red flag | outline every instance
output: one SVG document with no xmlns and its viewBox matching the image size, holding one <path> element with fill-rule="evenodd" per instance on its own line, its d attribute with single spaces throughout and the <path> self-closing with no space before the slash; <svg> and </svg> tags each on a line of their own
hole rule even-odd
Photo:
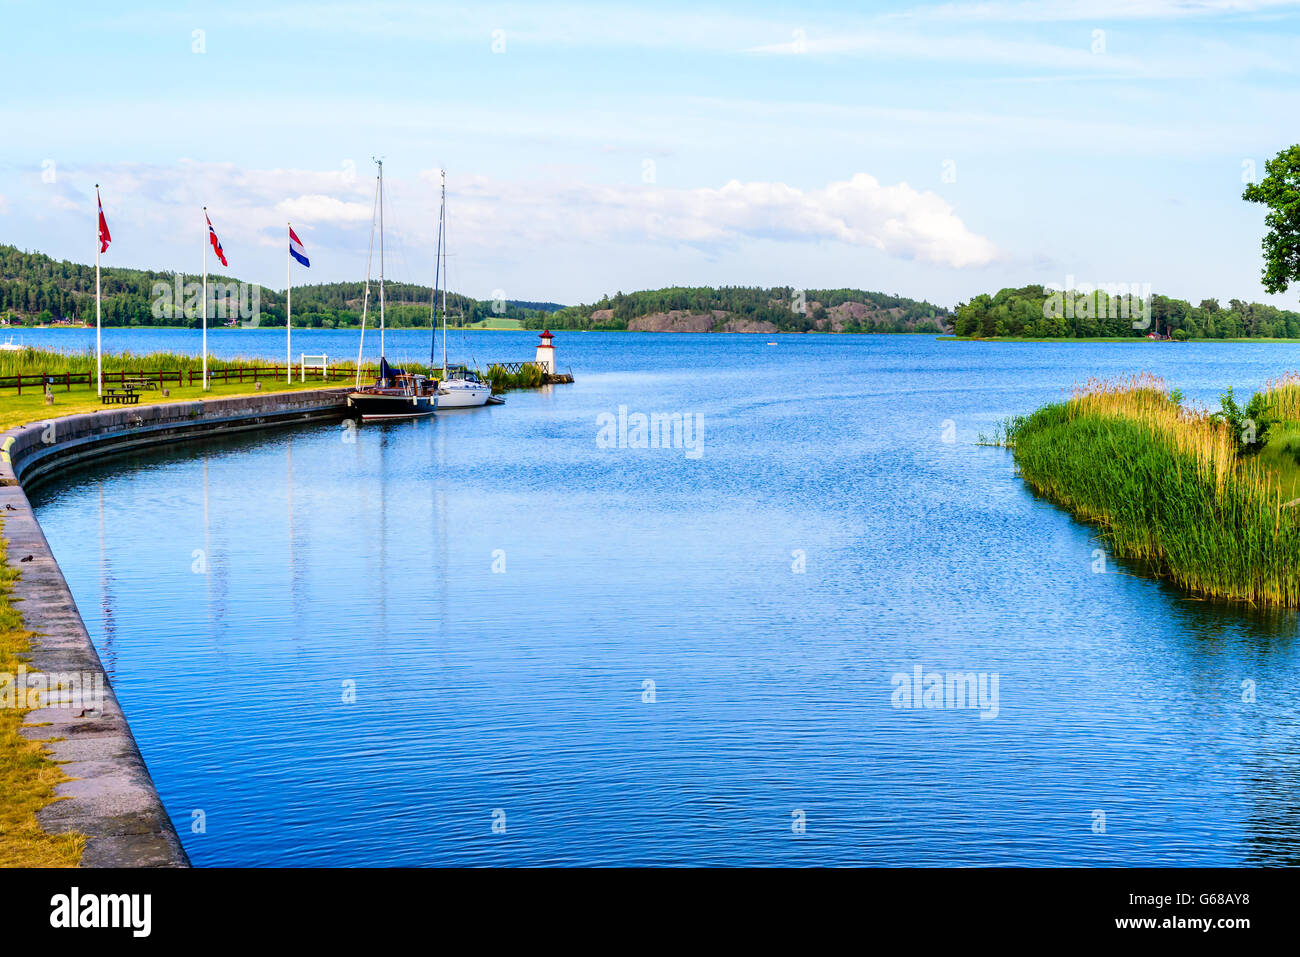
<svg viewBox="0 0 1300 957">
<path fill-rule="evenodd" d="M 209 229 L 210 241 L 216 255 L 223 266 L 229 266 L 221 245 L 210 220 L 205 211 L 205 216 Z"/>
<path fill-rule="evenodd" d="M 102 201 L 99 196 L 98 186 L 96 186 L 97 194 L 97 200 L 99 208 L 98 219 L 98 236 L 100 244 L 100 253 L 106 252 L 111 241 L 111 236 L 107 225 L 102 206 Z"/>
</svg>

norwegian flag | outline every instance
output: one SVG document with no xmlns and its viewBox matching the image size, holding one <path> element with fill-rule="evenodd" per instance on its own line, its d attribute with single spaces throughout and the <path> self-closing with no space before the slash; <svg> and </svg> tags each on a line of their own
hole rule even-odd
<svg viewBox="0 0 1300 957">
<path fill-rule="evenodd" d="M 111 237 L 102 206 L 102 201 L 100 198 L 98 185 L 96 185 L 97 200 L 98 206 L 98 237 L 100 244 L 100 253 L 106 252 L 111 242 Z"/>
<path fill-rule="evenodd" d="M 205 211 L 205 216 L 209 230 L 210 242 L 216 255 L 223 266 L 229 266 L 221 244 L 211 222 L 210 218 Z"/>
</svg>

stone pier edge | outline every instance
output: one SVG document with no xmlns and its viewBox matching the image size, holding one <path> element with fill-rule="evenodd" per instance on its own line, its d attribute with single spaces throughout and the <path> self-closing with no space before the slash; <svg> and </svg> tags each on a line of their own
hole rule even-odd
<svg viewBox="0 0 1300 957">
<path fill-rule="evenodd" d="M 39 823 L 48 833 L 78 832 L 87 836 L 81 867 L 189 866 L 189 861 L 176 830 L 168 816 L 69 589 L 24 491 L 24 486 L 56 470 L 87 459 L 143 446 L 342 417 L 348 389 L 324 389 L 141 406 L 127 406 L 33 423 L 0 433 L 0 511 L 10 564 L 21 572 L 11 591 L 26 628 L 34 633 L 29 668 L 46 674 L 71 673 L 104 675 L 103 712 L 83 714 L 68 708 L 44 708 L 28 713 L 23 733 L 31 739 L 58 739 L 47 745 L 51 757 L 71 779 L 58 786 L 59 799 L 37 813 Z"/>
</svg>

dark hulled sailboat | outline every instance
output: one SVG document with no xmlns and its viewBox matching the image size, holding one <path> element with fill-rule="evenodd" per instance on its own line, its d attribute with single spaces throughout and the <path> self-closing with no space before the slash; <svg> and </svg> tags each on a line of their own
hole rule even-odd
<svg viewBox="0 0 1300 957">
<path fill-rule="evenodd" d="M 437 381 L 420 374 L 410 373 L 387 364 L 385 352 L 385 321 L 382 160 L 375 160 L 378 166 L 375 205 L 378 224 L 380 263 L 379 287 L 381 352 L 379 374 L 373 385 L 361 387 L 360 372 L 363 356 L 365 327 L 370 289 L 369 285 L 375 233 L 376 215 L 372 214 L 371 250 L 367 265 L 367 273 L 357 368 L 357 384 L 347 398 L 348 407 L 359 412 L 363 420 L 428 416 L 435 412 L 438 402 Z"/>
<path fill-rule="evenodd" d="M 402 418 L 431 415 L 436 410 L 438 401 L 437 382 L 423 375 L 411 373 L 392 367 L 381 357 L 379 376 L 373 385 L 357 389 L 348 395 L 348 406 L 360 413 L 363 419 Z"/>
</svg>

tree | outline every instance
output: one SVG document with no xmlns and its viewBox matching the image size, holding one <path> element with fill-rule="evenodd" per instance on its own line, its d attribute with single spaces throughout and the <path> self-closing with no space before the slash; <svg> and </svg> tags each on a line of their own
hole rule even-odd
<svg viewBox="0 0 1300 957">
<path fill-rule="evenodd" d="M 1242 199 L 1263 204 L 1270 210 L 1265 219 L 1268 230 L 1262 242 L 1264 252 L 1263 283 L 1269 293 L 1285 292 L 1292 282 L 1300 281 L 1300 145 L 1293 145 L 1265 163 L 1266 176 L 1258 183 L 1247 184 Z"/>
</svg>

